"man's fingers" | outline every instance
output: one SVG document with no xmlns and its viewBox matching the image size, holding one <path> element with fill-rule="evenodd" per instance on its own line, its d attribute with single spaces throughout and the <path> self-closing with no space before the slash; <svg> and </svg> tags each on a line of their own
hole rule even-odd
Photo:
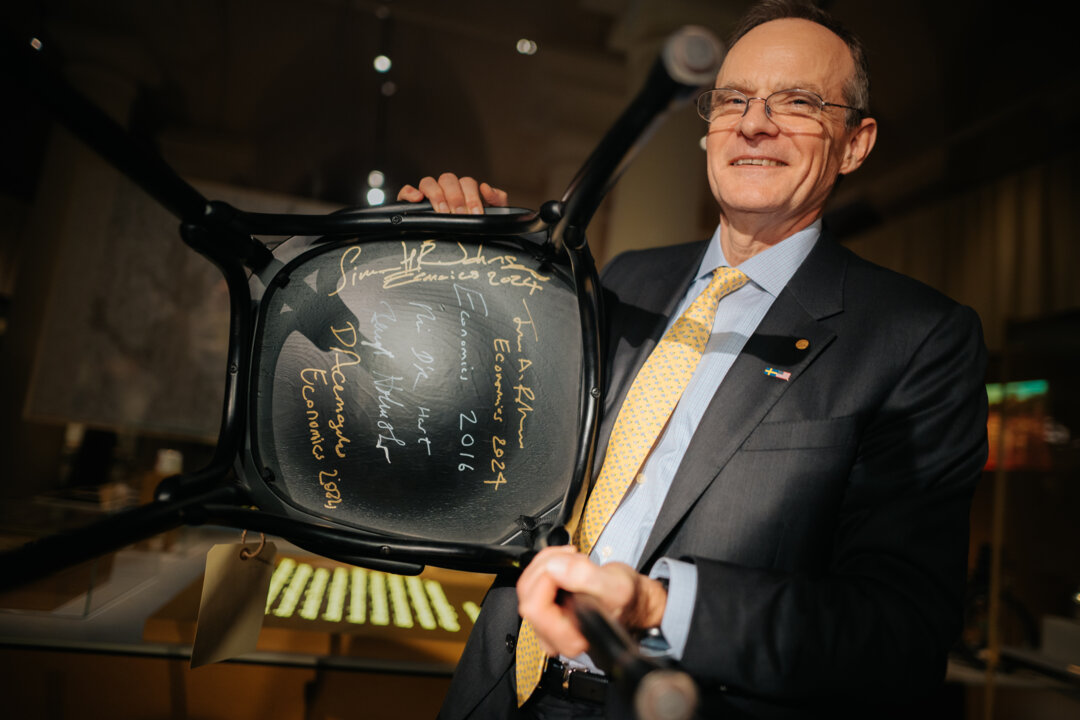
<svg viewBox="0 0 1080 720">
<path fill-rule="evenodd" d="M 562 558 L 570 558 L 590 562 L 570 546 L 549 547 L 538 553 L 519 578 L 517 589 L 519 601 L 519 614 L 532 623 L 544 650 L 550 654 L 561 654 L 576 656 L 587 649 L 587 643 L 578 630 L 569 611 L 557 604 L 556 599 L 560 587 L 551 574 L 546 571 L 546 565 Z"/>
<path fill-rule="evenodd" d="M 447 208 L 446 210 L 440 209 L 440 212 L 449 212 L 455 214 L 464 214 L 468 212 L 465 206 L 465 194 L 462 187 L 460 179 L 455 175 L 451 173 L 442 173 L 438 179 L 438 184 L 442 191 Z"/>
<path fill-rule="evenodd" d="M 563 557 L 553 558 L 546 566 L 546 571 L 560 587 L 566 590 L 594 595 L 602 599 L 608 598 L 613 591 L 624 589 L 621 576 L 613 575 L 610 568 L 603 568 L 594 564 L 583 555 L 575 557 Z"/>
<path fill-rule="evenodd" d="M 438 180 L 438 184 L 442 190 L 450 213 L 455 214 L 483 214 L 483 203 L 480 197 L 477 181 L 469 177 L 459 177 L 451 173 L 443 173 Z"/>
<path fill-rule="evenodd" d="M 410 202 L 419 202 L 425 199 L 429 201 L 436 212 L 458 214 L 483 214 L 485 205 L 502 207 L 508 205 L 508 197 L 507 193 L 486 183 L 479 183 L 471 177 L 459 177 L 452 173 L 443 173 L 437 179 L 432 176 L 424 177 L 418 184 L 418 188 L 407 184 L 398 192 L 398 200 Z"/>
<path fill-rule="evenodd" d="M 423 196 L 427 198 L 435 211 L 443 213 L 451 212 L 443 188 L 435 178 L 429 176 L 423 178 L 419 184 L 419 189 Z"/>
<path fill-rule="evenodd" d="M 573 546 L 552 546 L 544 549 L 529 563 L 518 580 L 517 587 L 519 597 L 523 597 L 531 593 L 534 584 L 538 581 L 550 583 L 551 579 L 545 572 L 545 566 L 551 559 L 560 555 L 573 554 L 578 553 Z"/>
<path fill-rule="evenodd" d="M 485 182 L 480 184 L 479 189 L 484 201 L 490 206 L 503 207 L 507 206 L 508 202 L 508 196 L 506 192 L 496 188 Z"/>
<path fill-rule="evenodd" d="M 656 598 L 640 596 L 642 590 L 652 590 L 642 584 L 649 581 L 629 566 L 621 563 L 610 563 L 600 567 L 590 562 L 580 563 L 573 558 L 556 558 L 547 564 L 545 569 L 556 585 L 565 590 L 594 597 L 605 610 L 621 621 L 635 625 L 643 611 L 639 606 L 642 602 Z"/>
<path fill-rule="evenodd" d="M 454 211 L 459 212 L 463 211 L 472 214 L 483 214 L 484 210 L 484 202 L 481 195 L 477 181 L 470 177 L 461 177 L 460 184 L 464 197 L 464 207 Z"/>
<path fill-rule="evenodd" d="M 405 185 L 399 192 L 397 196 L 397 201 L 412 202 L 420 202 L 425 199 L 424 194 L 417 188 L 410 185 Z"/>
<path fill-rule="evenodd" d="M 596 599 L 604 610 L 631 628 L 652 627 L 660 623 L 666 603 L 666 592 L 660 583 L 637 573 L 635 569 L 626 564 L 614 562 L 599 566 L 570 546 L 547 548 L 538 553 L 522 574 L 517 584 L 519 614 L 532 623 L 546 650 L 573 657 L 587 650 L 588 645 L 578 628 L 572 613 L 556 602 L 560 590 L 588 595 Z"/>
</svg>

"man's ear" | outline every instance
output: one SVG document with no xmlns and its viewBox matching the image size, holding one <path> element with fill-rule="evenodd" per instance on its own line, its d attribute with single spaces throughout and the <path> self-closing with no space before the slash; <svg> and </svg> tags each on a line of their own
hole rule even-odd
<svg viewBox="0 0 1080 720">
<path fill-rule="evenodd" d="M 840 174 L 847 174 L 859 168 L 869 155 L 876 141 L 877 131 L 877 123 L 874 118 L 868 117 L 862 120 L 859 126 L 850 133 L 844 158 L 839 170 Z"/>
</svg>

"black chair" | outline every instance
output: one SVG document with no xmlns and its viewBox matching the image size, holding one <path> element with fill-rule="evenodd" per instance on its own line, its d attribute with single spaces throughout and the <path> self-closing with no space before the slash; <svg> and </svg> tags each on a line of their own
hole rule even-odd
<svg viewBox="0 0 1080 720">
<path fill-rule="evenodd" d="M 255 305 L 250 357 L 241 357 L 235 379 L 247 413 L 226 411 L 224 425 L 243 428 L 220 443 L 233 449 L 241 485 L 260 510 L 214 508 L 214 521 L 282 535 L 315 552 L 349 562 L 414 574 L 426 563 L 482 571 L 512 567 L 568 522 L 588 475 L 597 418 L 600 379 L 595 270 L 586 246 L 561 249 L 550 239 L 553 225 L 534 213 L 513 209 L 474 219 L 434 217 L 427 207 L 395 206 L 332 216 L 346 225 L 364 223 L 362 234 L 292 237 L 274 249 L 273 259 L 250 276 L 249 293 Z M 160 495 L 187 495 L 191 482 L 179 476 Z"/>
<path fill-rule="evenodd" d="M 644 86 L 582 167 L 561 200 L 547 203 L 537 212 L 505 208 L 474 217 L 436 215 L 427 205 L 398 205 L 319 216 L 252 214 L 202 197 L 159 158 L 147 153 L 101 111 L 67 85 L 27 40 L 5 44 L 5 65 L 66 126 L 178 217 L 184 242 L 216 264 L 228 284 L 231 308 L 226 390 L 215 457 L 206 468 L 162 481 L 151 504 L 119 513 L 76 531 L 39 540 L 0 556 L 2 582 L 15 585 L 185 523 L 209 523 L 276 534 L 316 553 L 355 564 L 411 575 L 428 565 L 487 572 L 514 570 L 546 544 L 564 544 L 589 484 L 602 390 L 599 285 L 584 230 L 625 160 L 671 100 L 711 80 L 720 56 L 720 46 L 706 32 L 690 27 L 671 38 Z M 271 250 L 254 236 L 292 236 Z"/>
</svg>

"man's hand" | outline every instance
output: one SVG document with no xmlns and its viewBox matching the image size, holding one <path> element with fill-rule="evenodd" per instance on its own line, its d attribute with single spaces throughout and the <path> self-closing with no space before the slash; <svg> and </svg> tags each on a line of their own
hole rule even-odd
<svg viewBox="0 0 1080 720">
<path fill-rule="evenodd" d="M 479 183 L 471 177 L 459 177 L 451 173 L 443 173 L 438 179 L 428 176 L 419 181 L 419 188 L 407 185 L 400 190 L 397 196 L 398 201 L 419 202 L 427 198 L 435 211 L 442 213 L 463 214 L 483 214 L 485 206 L 506 206 L 508 201 L 507 193 L 486 183 Z"/>
<path fill-rule="evenodd" d="M 666 604 L 667 594 L 661 583 L 638 573 L 628 565 L 621 563 L 609 563 L 599 567 L 571 546 L 547 547 L 535 557 L 522 574 L 517 584 L 520 615 L 531 622 L 545 651 L 552 655 L 562 654 L 568 657 L 574 657 L 588 650 L 588 643 L 578 630 L 570 612 L 556 603 L 556 595 L 560 589 L 593 596 L 608 613 L 632 631 L 659 626 Z"/>
</svg>

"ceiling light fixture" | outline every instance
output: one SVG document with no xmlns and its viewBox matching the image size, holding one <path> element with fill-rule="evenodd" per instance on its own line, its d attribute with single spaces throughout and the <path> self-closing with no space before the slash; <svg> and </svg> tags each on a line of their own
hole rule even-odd
<svg viewBox="0 0 1080 720">
<path fill-rule="evenodd" d="M 368 190 L 366 194 L 366 198 L 369 206 L 378 206 L 383 204 L 386 197 L 385 193 L 382 189 L 373 187 Z"/>
</svg>

